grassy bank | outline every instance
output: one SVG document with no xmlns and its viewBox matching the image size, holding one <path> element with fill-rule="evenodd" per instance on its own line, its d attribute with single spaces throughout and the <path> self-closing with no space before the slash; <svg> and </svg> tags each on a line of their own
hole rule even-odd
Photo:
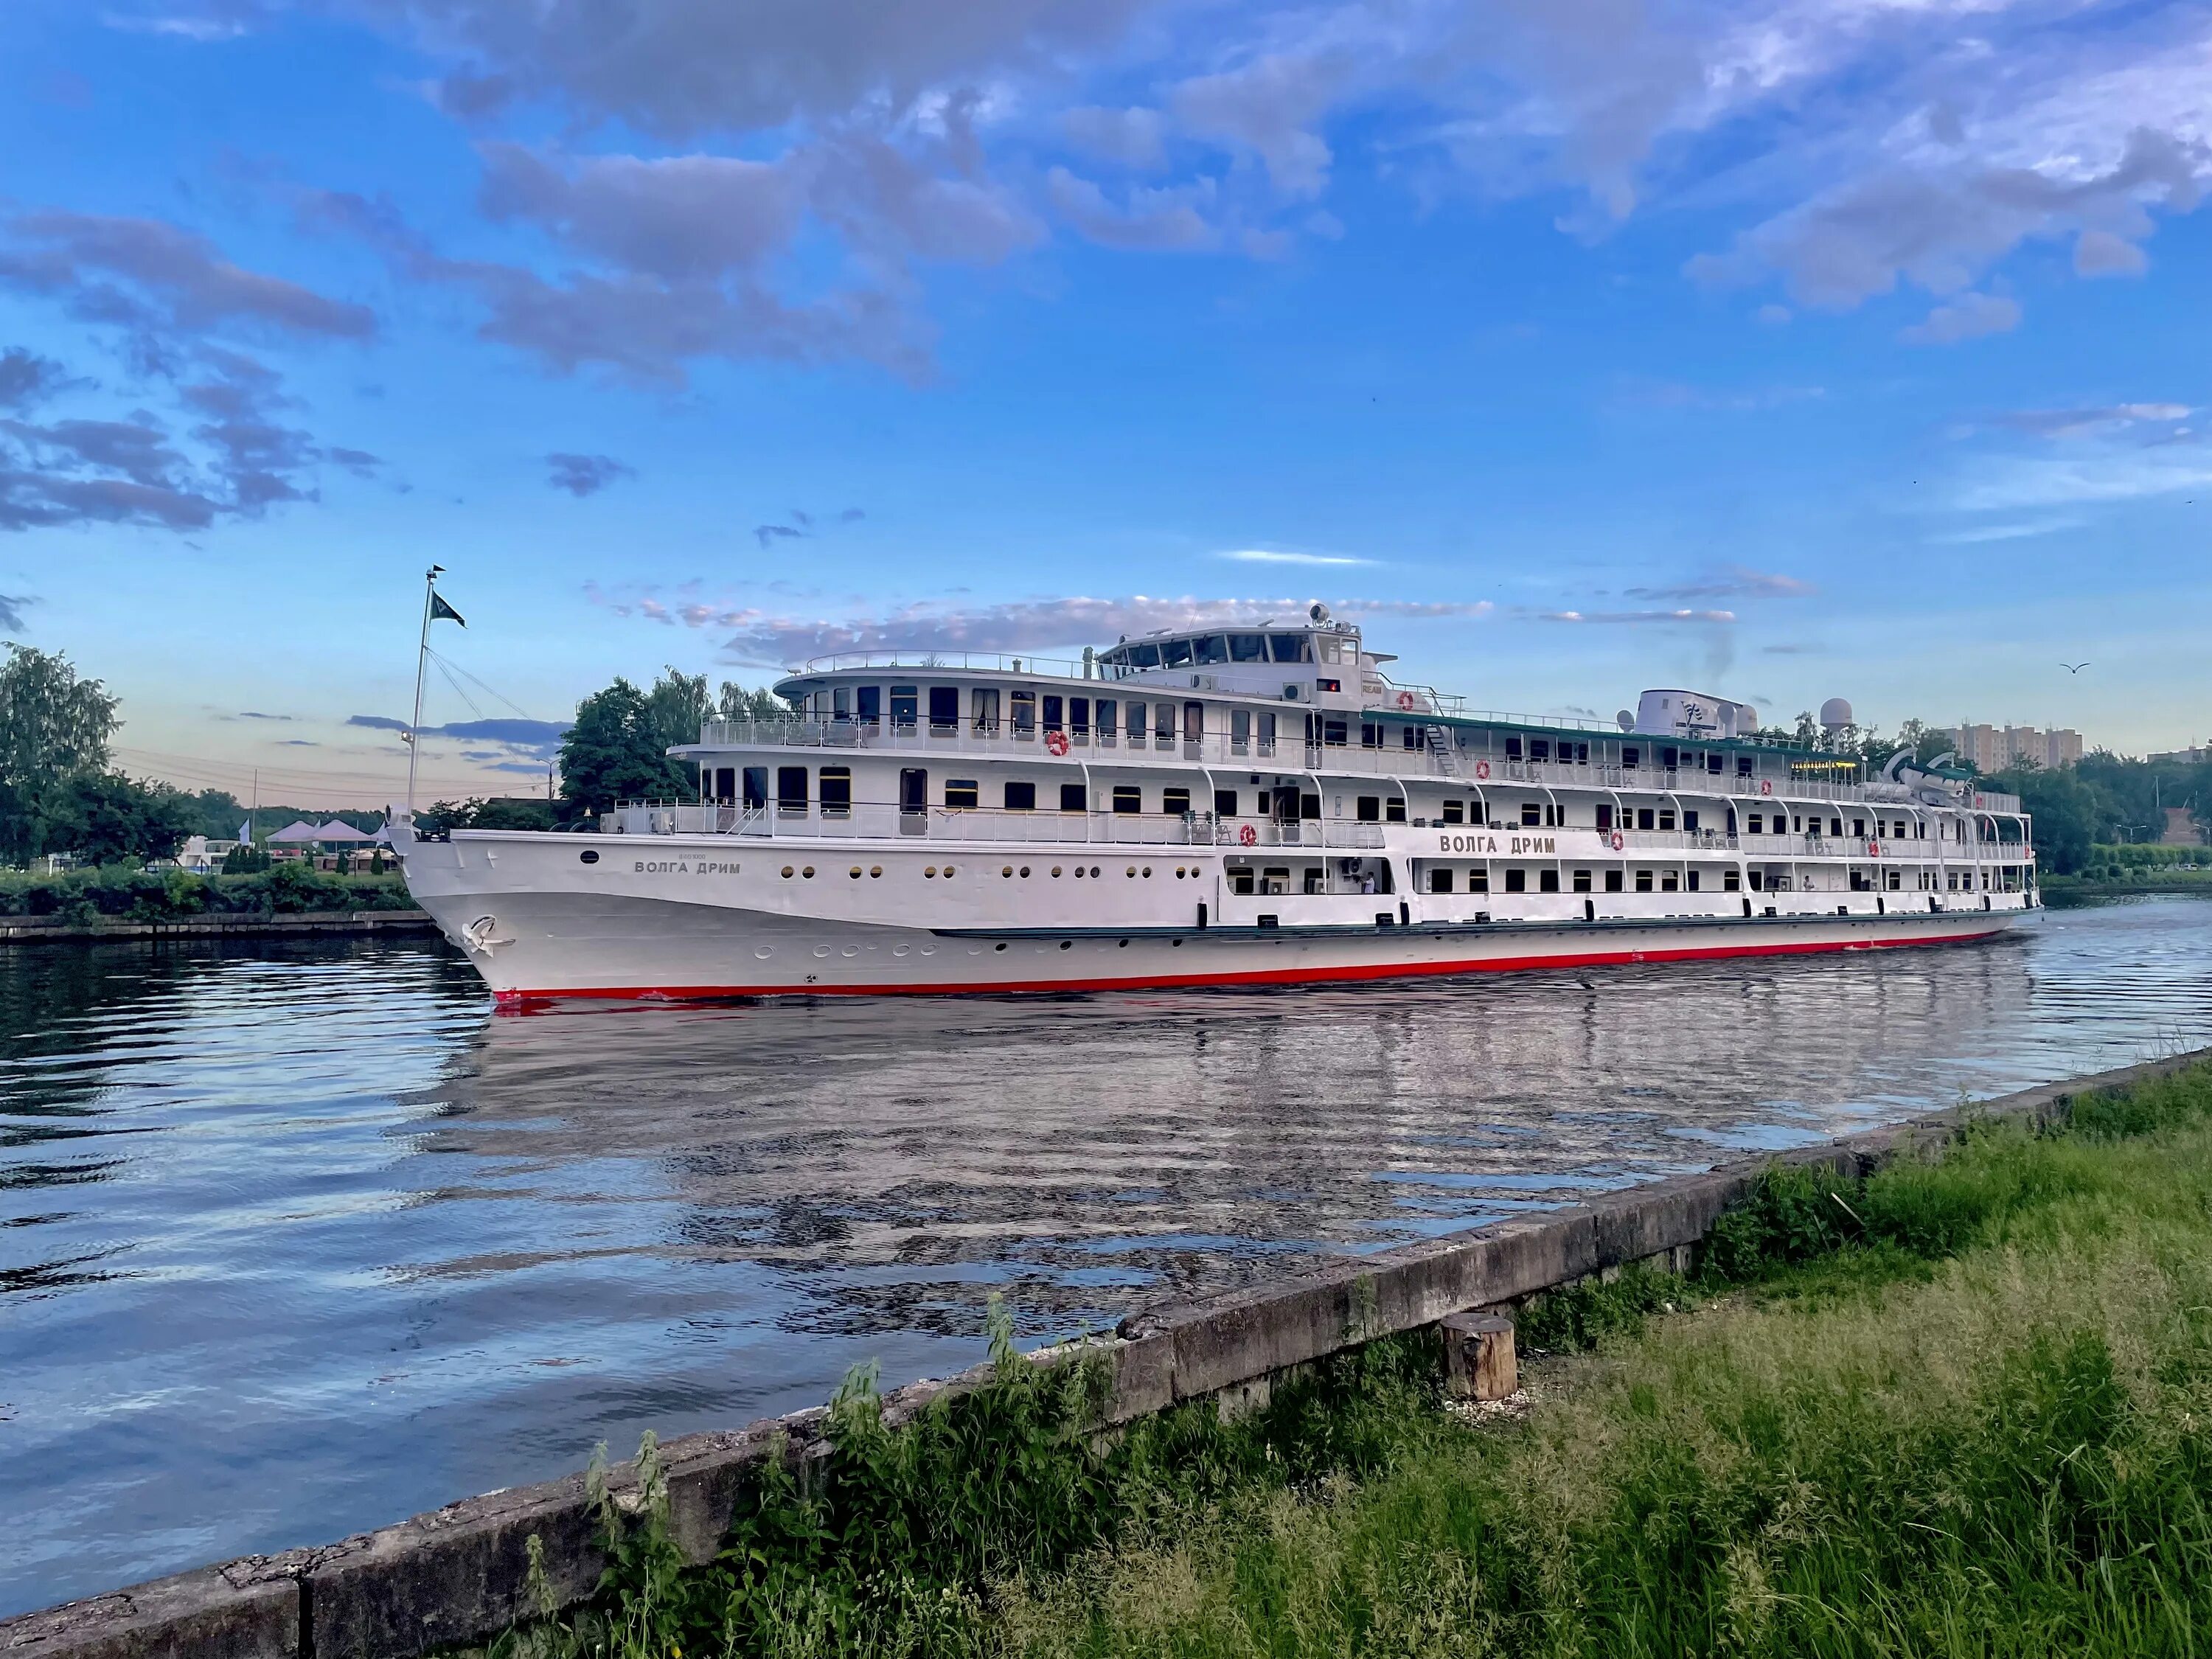
<svg viewBox="0 0 2212 1659">
<path fill-rule="evenodd" d="M 865 1377 L 840 1393 L 833 1463 L 807 1490 L 780 1481 L 758 1492 L 713 1569 L 682 1571 L 658 1523 L 604 1514 L 619 1556 L 597 1610 L 515 1633 L 500 1646 L 529 1654 L 980 1653 L 1030 1655 L 2200 1653 L 2212 1610 L 2212 1067 L 2081 1106 L 2062 1130 L 1978 1127 L 1935 1163 L 1897 1165 L 1860 1184 L 1775 1172 L 1715 1237 L 1693 1280 L 1643 1272 L 1548 1297 L 1520 1320 L 1533 1400 L 1524 1411 L 1470 1421 L 1439 1402 L 1433 1339 L 1396 1338 L 1337 1360 L 1233 1425 L 1205 1406 L 1182 1408 L 1109 1440 L 1079 1434 L 1097 1381 L 1078 1369 L 1042 1375 L 1013 1359 L 1002 1328 L 1000 1381 L 894 1434 L 880 1427 Z"/>
<path fill-rule="evenodd" d="M 413 903 L 398 876 L 333 875 L 288 862 L 256 874 L 201 877 L 179 871 L 155 872 L 125 866 L 73 871 L 51 877 L 0 872 L 0 916 L 58 916 L 82 926 L 103 918 L 160 922 L 204 915 L 280 915 L 412 908 Z"/>
</svg>

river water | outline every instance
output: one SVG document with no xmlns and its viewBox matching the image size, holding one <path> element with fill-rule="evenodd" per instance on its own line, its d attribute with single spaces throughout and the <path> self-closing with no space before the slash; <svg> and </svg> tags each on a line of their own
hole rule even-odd
<svg viewBox="0 0 2212 1659">
<path fill-rule="evenodd" d="M 977 1358 L 985 1297 L 1003 1288 L 1031 1339 L 1103 1324 L 1139 1306 L 1241 1283 L 1323 1252 L 1371 1249 L 1705 1164 L 1733 1150 L 1786 1146 L 1929 1107 L 2212 1042 L 2212 902 L 2175 896 L 2045 912 L 2003 942 L 1948 949 L 1504 976 L 1402 986 L 967 1000 L 591 1008 L 495 1017 L 471 973 L 438 943 L 21 948 L 0 951 L 0 1437 L 9 1486 L 0 1509 L 0 1615 L 234 1555 L 334 1539 L 471 1492 L 559 1474 L 652 1427 L 669 1435 L 820 1403 L 848 1365 L 880 1357 L 887 1383 L 956 1370 Z"/>
</svg>

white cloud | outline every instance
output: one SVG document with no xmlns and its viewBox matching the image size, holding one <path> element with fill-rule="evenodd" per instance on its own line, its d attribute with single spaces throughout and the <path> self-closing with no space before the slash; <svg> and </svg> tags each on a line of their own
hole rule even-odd
<svg viewBox="0 0 2212 1659">
<path fill-rule="evenodd" d="M 1378 562 L 1367 558 L 1264 550 L 1237 550 L 1219 552 L 1214 556 L 1234 562 L 1261 564 L 1330 567 L 1370 566 Z"/>
<path fill-rule="evenodd" d="M 2021 306 L 2009 297 L 1967 292 L 1951 302 L 1936 307 L 1923 322 L 1900 331 L 1899 339 L 1912 344 L 1948 344 L 2010 331 L 2018 325 L 2023 314 Z"/>
<path fill-rule="evenodd" d="M 2014 458 L 1987 463 L 1955 493 L 1954 505 L 1966 511 L 2002 513 L 2057 506 L 2127 501 L 2212 488 L 2212 454 L 2198 445 L 2188 444 L 2146 448 L 2106 449 L 2037 458 Z"/>
</svg>

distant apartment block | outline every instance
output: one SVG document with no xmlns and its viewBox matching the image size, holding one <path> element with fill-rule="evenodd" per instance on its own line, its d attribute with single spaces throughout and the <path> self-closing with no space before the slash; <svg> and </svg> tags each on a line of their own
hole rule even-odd
<svg viewBox="0 0 2212 1659">
<path fill-rule="evenodd" d="M 2054 728 L 2047 731 L 2030 726 L 1996 727 L 1988 725 L 1962 725 L 1949 734 L 1960 757 L 1978 770 L 1995 773 L 2027 763 L 2049 770 L 2075 765 L 2084 753 L 2081 734 L 2071 729 Z"/>
<path fill-rule="evenodd" d="M 2193 745 L 2185 749 L 2150 754 L 2146 757 L 2151 763 L 2191 766 L 2202 764 L 2212 760 L 2212 745 Z"/>
</svg>

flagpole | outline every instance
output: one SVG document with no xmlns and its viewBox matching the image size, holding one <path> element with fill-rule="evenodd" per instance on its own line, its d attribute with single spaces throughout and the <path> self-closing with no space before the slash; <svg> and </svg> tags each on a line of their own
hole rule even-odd
<svg viewBox="0 0 2212 1659">
<path fill-rule="evenodd" d="M 426 589 L 420 635 L 412 718 L 407 736 L 410 756 L 406 804 L 410 823 L 415 811 L 416 783 L 428 647 L 428 631 L 430 625 L 435 578 L 443 568 L 434 564 L 426 574 Z"/>
</svg>

